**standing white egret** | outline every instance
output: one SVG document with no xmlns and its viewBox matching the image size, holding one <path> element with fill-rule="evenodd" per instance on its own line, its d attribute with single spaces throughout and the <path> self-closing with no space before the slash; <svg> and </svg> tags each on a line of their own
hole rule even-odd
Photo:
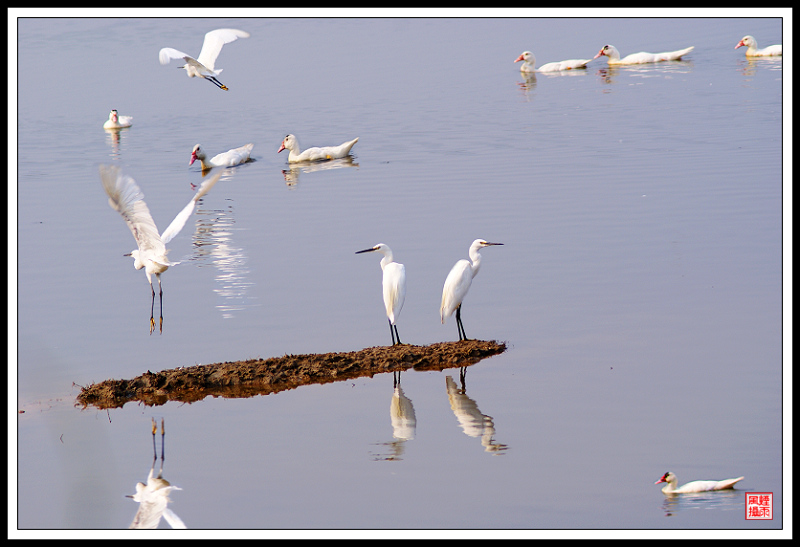
<svg viewBox="0 0 800 547">
<path fill-rule="evenodd" d="M 131 524 L 128 529 L 156 529 L 163 515 L 169 525 L 174 529 L 186 529 L 185 525 L 181 519 L 167 507 L 169 500 L 169 493 L 173 490 L 182 490 L 178 487 L 170 485 L 168 481 L 162 477 L 164 460 L 164 419 L 161 420 L 162 447 L 161 452 L 161 467 L 157 477 L 153 477 L 154 469 L 157 458 L 155 437 L 157 429 L 155 420 L 151 418 L 152 422 L 152 427 L 154 458 L 146 483 L 139 482 L 136 486 L 136 494 L 126 496 L 141 504 Z"/>
<path fill-rule="evenodd" d="M 205 180 L 191 200 L 164 231 L 160 236 L 147 206 L 143 199 L 143 194 L 133 178 L 123 174 L 119 166 L 107 165 L 100 165 L 99 169 L 103 186 L 109 197 L 109 205 L 120 214 L 130 229 L 137 243 L 138 248 L 125 255 L 134 257 L 134 267 L 138 270 L 144 268 L 151 288 L 151 305 L 150 334 L 154 329 L 154 320 L 153 313 L 155 292 L 152 283 L 152 275 L 156 276 L 159 286 L 160 308 L 162 308 L 162 294 L 160 274 L 180 262 L 170 262 L 167 258 L 166 244 L 178 234 L 194 210 L 196 202 L 208 192 L 221 176 L 221 170 Z M 160 309 L 159 329 L 161 333 L 163 322 L 163 309 Z"/>
<path fill-rule="evenodd" d="M 392 337 L 392 345 L 401 344 L 395 323 L 403 306 L 406 292 L 406 277 L 404 264 L 394 262 L 391 249 L 385 243 L 379 243 L 376 246 L 356 252 L 357 254 L 375 251 L 381 252 L 384 256 L 381 260 L 380 264 L 383 272 L 383 297 Z"/>
<path fill-rule="evenodd" d="M 467 340 L 460 315 L 462 302 L 470 287 L 473 279 L 478 273 L 481 262 L 481 257 L 479 250 L 484 247 L 504 244 L 500 243 L 493 243 L 477 238 L 471 245 L 469 251 L 469 256 L 472 262 L 466 259 L 461 259 L 453 266 L 444 283 L 440 312 L 442 325 L 446 322 L 446 318 L 456 312 L 456 318 L 459 336 L 459 340 Z"/>
<path fill-rule="evenodd" d="M 182 59 L 187 63 L 178 68 L 185 69 L 189 77 L 201 77 L 212 82 L 221 89 L 228 90 L 228 88 L 216 79 L 223 69 L 214 69 L 215 62 L 224 44 L 232 42 L 240 38 L 246 38 L 250 36 L 247 32 L 236 29 L 223 28 L 210 31 L 206 34 L 200 54 L 196 59 L 178 50 L 171 48 L 162 48 L 159 52 L 159 60 L 162 65 L 166 65 L 173 59 Z"/>
</svg>

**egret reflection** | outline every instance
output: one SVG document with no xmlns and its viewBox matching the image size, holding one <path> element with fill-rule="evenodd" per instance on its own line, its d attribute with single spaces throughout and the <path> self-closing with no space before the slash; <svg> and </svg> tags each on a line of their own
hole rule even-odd
<svg viewBox="0 0 800 547">
<path fill-rule="evenodd" d="M 394 440 L 383 444 L 389 448 L 389 455 L 377 455 L 375 460 L 394 461 L 402 460 L 406 441 L 413 440 L 416 430 L 416 420 L 415 411 L 412 402 L 404 393 L 400 384 L 400 376 L 401 372 L 393 372 L 393 393 L 390 406 L 390 414 Z"/>
<path fill-rule="evenodd" d="M 309 162 L 290 165 L 288 169 L 281 169 L 286 183 L 290 187 L 294 187 L 300 180 L 301 173 L 310 173 L 325 170 L 336 169 L 348 167 L 353 167 L 358 168 L 359 164 L 355 162 L 353 157 L 348 155 L 347 157 L 321 162 Z"/>
<path fill-rule="evenodd" d="M 183 529 L 187 527 L 180 518 L 167 507 L 169 501 L 169 495 L 172 490 L 181 490 L 181 488 L 171 485 L 163 476 L 164 454 L 164 441 L 165 431 L 163 418 L 161 422 L 161 437 L 162 441 L 161 454 L 161 463 L 158 476 L 154 477 L 154 470 L 157 459 L 156 446 L 156 439 L 157 425 L 155 419 L 152 419 L 152 432 L 154 456 L 146 484 L 141 482 L 137 483 L 135 494 L 126 496 L 139 503 L 139 508 L 129 528 L 134 529 L 157 529 L 162 516 L 173 529 Z"/>
<path fill-rule="evenodd" d="M 451 376 L 446 376 L 446 387 L 450 405 L 464 433 L 471 437 L 478 437 L 487 452 L 497 455 L 508 449 L 507 445 L 499 443 L 494 440 L 495 430 L 493 418 L 482 413 L 479 409 L 476 402 L 466 395 L 465 376 L 465 368 L 462 367 L 460 376 L 461 388 L 459 388 Z"/>
<path fill-rule="evenodd" d="M 233 206 L 229 204 L 225 210 L 198 208 L 196 213 L 197 218 L 193 241 L 195 252 L 193 259 L 212 264 L 217 270 L 215 277 L 218 287 L 213 290 L 222 299 L 217 306 L 225 319 L 232 318 L 234 313 L 247 307 L 248 291 L 253 284 L 248 278 L 250 272 L 247 266 L 248 258 L 243 249 L 235 244 L 234 233 L 236 220 Z"/>
</svg>

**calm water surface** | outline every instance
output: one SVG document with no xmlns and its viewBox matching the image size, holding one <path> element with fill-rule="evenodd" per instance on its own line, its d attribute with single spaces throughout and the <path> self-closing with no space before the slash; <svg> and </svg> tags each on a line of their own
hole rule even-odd
<svg viewBox="0 0 800 547">
<path fill-rule="evenodd" d="M 70 19 L 24 18 L 17 21 L 16 343 L 16 442 L 16 526 L 20 529 L 125 529 L 136 514 L 135 484 L 146 479 L 152 460 L 151 418 L 166 420 L 164 477 L 182 489 L 171 494 L 171 508 L 191 529 L 400 530 L 776 530 L 784 529 L 783 388 L 782 248 L 784 67 L 782 58 L 749 61 L 733 45 L 747 33 L 766 46 L 784 39 L 781 19 L 292 19 Z M 469 368 L 461 394 L 457 370 L 402 373 L 401 389 L 414 408 L 415 426 L 393 430 L 390 412 L 394 388 L 389 374 L 246 399 L 216 399 L 151 407 L 133 404 L 109 412 L 73 407 L 81 385 L 168 368 L 260 357 L 359 349 L 391 342 L 381 299 L 379 257 L 353 252 L 384 241 L 407 268 L 408 295 L 397 325 L 403 342 L 421 344 L 458 339 L 453 319 L 441 326 L 437 312 L 446 273 L 477 237 L 506 244 L 483 250 L 483 265 L 463 306 L 463 321 L 469 337 L 507 341 L 509 351 Z M 202 173 L 187 161 L 197 142 L 214 154 L 252 141 L 254 161 L 225 173 L 169 248 L 178 265 L 163 275 L 164 332 L 148 334 L 150 288 L 127 256 L 135 241 L 101 189 L 97 164 L 115 162 L 138 181 L 156 223 L 162 230 L 191 197 Z M 610 69 L 601 57 L 582 71 L 524 78 L 512 60 L 528 49 L 542 62 L 592 56 L 608 42 L 627 53 L 696 47 L 682 62 Z M 220 26 L 244 29 L 252 36 L 224 46 L 217 63 L 228 92 L 156 61 L 162 46 L 198 54 L 204 33 Z M 350 162 L 291 169 L 278 148 L 286 133 L 294 133 L 304 147 L 335 144 L 359 137 Z M 653 483 L 668 469 L 687 481 L 746 476 L 734 492 L 668 500 Z M 745 491 L 774 492 L 772 521 L 745 520 Z M 134 117 L 134 126 L 115 135 L 101 128 L 111 108 Z"/>
</svg>

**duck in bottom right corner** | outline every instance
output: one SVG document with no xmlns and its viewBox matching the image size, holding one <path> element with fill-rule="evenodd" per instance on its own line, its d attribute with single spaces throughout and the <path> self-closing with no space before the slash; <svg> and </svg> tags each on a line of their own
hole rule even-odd
<svg viewBox="0 0 800 547">
<path fill-rule="evenodd" d="M 733 489 L 735 484 L 744 479 L 743 475 L 737 478 L 721 480 L 698 480 L 689 482 L 679 487 L 677 476 L 673 473 L 668 471 L 657 481 L 653 484 L 668 483 L 661 490 L 666 494 L 692 493 Z"/>
</svg>

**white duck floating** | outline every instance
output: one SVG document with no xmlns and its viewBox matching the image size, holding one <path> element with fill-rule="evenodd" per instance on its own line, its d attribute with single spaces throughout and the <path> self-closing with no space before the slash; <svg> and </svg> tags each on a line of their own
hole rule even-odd
<svg viewBox="0 0 800 547">
<path fill-rule="evenodd" d="M 301 152 L 299 143 L 294 135 L 290 134 L 284 138 L 278 152 L 279 153 L 285 149 L 289 150 L 289 154 L 288 161 L 291 163 L 309 161 L 316 161 L 336 159 L 342 158 L 349 154 L 354 144 L 358 142 L 358 137 L 350 141 L 341 144 L 337 146 L 319 147 L 315 147 L 309 148 Z"/>
<path fill-rule="evenodd" d="M 574 69 L 585 68 L 587 63 L 592 59 L 574 59 L 547 63 L 538 68 L 535 68 L 536 59 L 533 53 L 529 51 L 524 51 L 514 62 L 524 61 L 519 70 L 524 73 L 543 72 L 555 72 Z"/>
<path fill-rule="evenodd" d="M 678 481 L 677 476 L 671 472 L 666 472 L 655 484 L 659 484 L 663 482 L 668 484 L 662 488 L 662 492 L 667 493 L 692 493 L 732 489 L 736 483 L 743 480 L 744 476 L 736 478 L 718 481 L 712 480 L 698 480 L 687 483 L 677 488 Z"/>
<path fill-rule="evenodd" d="M 120 116 L 115 108 L 110 111 L 108 120 L 103 124 L 103 129 L 119 129 L 124 128 L 131 127 L 132 123 L 132 116 Z"/>
<path fill-rule="evenodd" d="M 782 56 L 782 46 L 781 44 L 769 46 L 759 50 L 755 39 L 753 36 L 747 35 L 742 38 L 735 47 L 734 49 L 738 49 L 740 47 L 747 47 L 746 53 L 746 57 Z"/>
<path fill-rule="evenodd" d="M 641 52 L 632 54 L 620 59 L 620 52 L 612 45 L 605 45 L 594 58 L 602 56 L 607 56 L 609 65 L 627 65 L 653 63 L 665 61 L 670 61 L 679 60 L 694 49 L 694 46 L 679 50 L 670 52 L 655 53 Z"/>
<path fill-rule="evenodd" d="M 249 160 L 251 152 L 254 146 L 253 142 L 248 144 L 219 154 L 208 160 L 205 152 L 200 144 L 196 144 L 193 149 L 189 165 L 191 166 L 196 160 L 200 160 L 203 171 L 216 167 L 229 167 L 238 165 Z"/>
</svg>

